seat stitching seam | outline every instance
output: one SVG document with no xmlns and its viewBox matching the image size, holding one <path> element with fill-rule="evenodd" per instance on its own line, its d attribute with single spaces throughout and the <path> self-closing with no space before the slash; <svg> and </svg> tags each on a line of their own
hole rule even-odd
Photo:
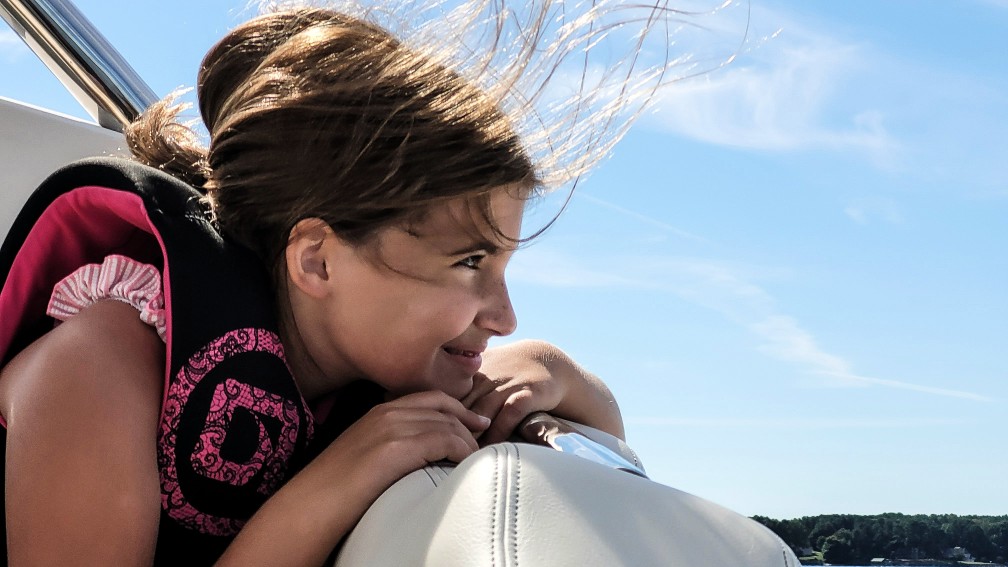
<svg viewBox="0 0 1008 567">
<path fill-rule="evenodd" d="M 490 509 L 491 517 L 491 526 L 490 542 L 491 548 L 491 567 L 495 567 L 496 563 L 496 551 L 497 539 L 496 535 L 498 495 L 499 495 L 499 482 L 500 468 L 499 459 L 500 455 L 495 447 L 494 452 L 497 458 L 495 462 L 493 484 L 493 496 L 492 505 Z"/>
<path fill-rule="evenodd" d="M 517 446 L 514 446 L 515 454 L 515 483 L 513 500 L 512 523 L 512 539 L 511 543 L 513 562 L 513 567 L 518 567 L 518 520 L 519 494 L 521 487 L 521 464 L 520 453 Z"/>
</svg>

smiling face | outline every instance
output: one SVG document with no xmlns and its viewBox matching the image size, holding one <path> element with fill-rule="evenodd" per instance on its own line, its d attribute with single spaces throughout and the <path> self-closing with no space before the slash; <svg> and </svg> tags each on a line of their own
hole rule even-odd
<svg viewBox="0 0 1008 567">
<path fill-rule="evenodd" d="M 315 371 L 299 370 L 297 360 L 291 362 L 304 390 L 327 390 L 355 379 L 368 379 L 395 395 L 437 389 L 459 398 L 468 393 L 489 338 L 513 333 L 516 323 L 503 273 L 519 236 L 525 200 L 501 188 L 490 197 L 490 211 L 501 236 L 472 213 L 466 201 L 459 198 L 433 208 L 418 222 L 380 230 L 370 243 L 356 247 L 339 239 L 326 225 L 300 231 L 296 226 L 288 251 L 292 312 L 303 349 Z"/>
</svg>

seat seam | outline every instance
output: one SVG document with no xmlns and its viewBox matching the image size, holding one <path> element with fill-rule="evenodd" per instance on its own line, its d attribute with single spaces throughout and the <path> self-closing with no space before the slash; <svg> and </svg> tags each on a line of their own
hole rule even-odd
<svg viewBox="0 0 1008 567">
<path fill-rule="evenodd" d="M 515 464 L 515 474 L 514 479 L 515 481 L 511 519 L 512 523 L 511 530 L 511 544 L 513 563 L 513 567 L 518 567 L 518 522 L 519 500 L 519 495 L 521 487 L 521 456 L 517 444 L 514 447 L 515 456 L 514 460 Z"/>
<path fill-rule="evenodd" d="M 425 467 L 423 470 L 428 477 L 432 483 L 432 485 L 437 486 L 438 484 L 431 472 L 430 467 Z"/>
<path fill-rule="evenodd" d="M 499 484 L 500 470 L 500 455 L 497 448 L 492 448 L 496 457 L 495 462 L 493 483 L 492 487 L 493 493 L 492 505 L 490 509 L 491 517 L 489 542 L 491 547 L 490 553 L 491 559 L 491 567 L 496 567 L 497 525 L 497 514 L 498 498 L 500 490 Z"/>
<path fill-rule="evenodd" d="M 436 485 L 447 480 L 450 475 L 450 471 L 442 465 L 438 465 L 431 470 L 437 472 L 436 478 L 432 473 L 432 477 Z"/>
</svg>

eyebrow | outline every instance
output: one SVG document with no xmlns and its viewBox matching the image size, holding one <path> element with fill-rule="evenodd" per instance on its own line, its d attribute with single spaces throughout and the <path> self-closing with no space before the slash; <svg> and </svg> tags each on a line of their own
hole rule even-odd
<svg viewBox="0 0 1008 567">
<path fill-rule="evenodd" d="M 452 256 L 459 256 L 475 252 L 485 252 L 489 255 L 495 255 L 499 253 L 501 249 L 501 247 L 485 239 L 481 239 L 468 244 L 459 249 L 447 252 L 447 255 Z"/>
<path fill-rule="evenodd" d="M 477 252 L 484 252 L 490 255 L 496 255 L 501 252 L 504 247 L 485 238 L 474 238 L 470 241 L 457 249 L 450 250 L 443 252 L 448 256 L 460 256 Z M 413 228 L 405 228 L 403 232 L 416 239 L 421 239 L 426 236 Z M 514 248 L 508 247 L 508 251 Z"/>
</svg>

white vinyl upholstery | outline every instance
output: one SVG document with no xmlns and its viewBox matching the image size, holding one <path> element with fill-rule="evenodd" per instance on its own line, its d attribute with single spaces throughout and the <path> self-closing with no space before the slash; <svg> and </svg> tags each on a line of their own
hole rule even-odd
<svg viewBox="0 0 1008 567">
<path fill-rule="evenodd" d="M 336 560 L 335 567 L 429 566 L 434 567 L 554 567 L 567 566 L 795 567 L 800 562 L 781 540 L 761 524 L 705 500 L 634 475 L 536 445 L 506 442 L 482 449 L 455 467 L 431 466 L 408 475 L 383 494 L 347 538 Z"/>
<path fill-rule="evenodd" d="M 0 97 L 0 124 L 2 128 L 0 139 L 0 242 L 3 238 L 28 196 L 50 173 L 72 161 L 86 157 L 128 154 L 123 135 L 89 123 Z"/>
</svg>

